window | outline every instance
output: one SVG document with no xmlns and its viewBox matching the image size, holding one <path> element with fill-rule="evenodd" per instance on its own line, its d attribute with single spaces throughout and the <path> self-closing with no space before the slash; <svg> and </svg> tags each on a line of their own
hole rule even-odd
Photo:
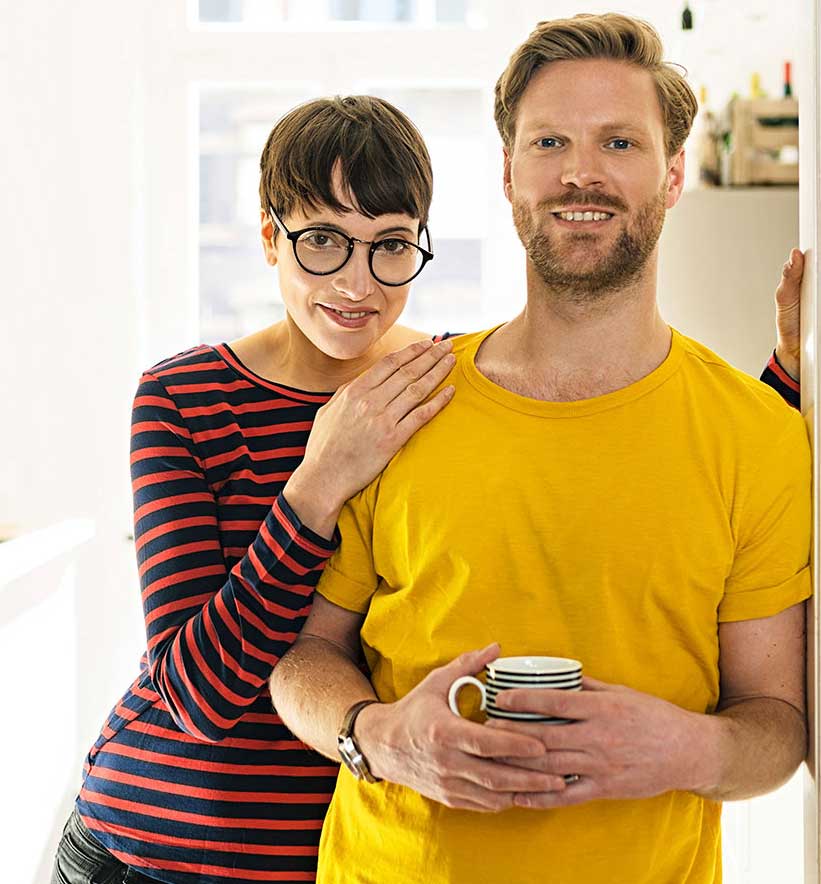
<svg viewBox="0 0 821 884">
<path fill-rule="evenodd" d="M 259 30 L 302 27 L 312 30 L 326 26 L 349 24 L 361 27 L 484 27 L 485 23 L 480 4 L 470 0 L 199 0 L 197 8 L 197 23 L 201 25 Z"/>
</svg>

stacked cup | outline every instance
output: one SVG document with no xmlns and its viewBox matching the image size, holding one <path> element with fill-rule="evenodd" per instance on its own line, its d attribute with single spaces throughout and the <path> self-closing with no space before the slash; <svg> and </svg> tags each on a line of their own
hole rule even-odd
<svg viewBox="0 0 821 884">
<path fill-rule="evenodd" d="M 579 691 L 582 687 L 582 664 L 577 660 L 567 658 L 538 656 L 515 656 L 499 658 L 485 666 L 485 684 L 472 676 L 464 676 L 455 680 L 449 689 L 448 702 L 452 711 L 459 716 L 457 701 L 459 692 L 464 685 L 471 684 L 479 689 L 482 696 L 481 709 L 485 710 L 489 718 L 557 724 L 569 723 L 567 719 L 537 713 L 512 711 L 498 708 L 496 701 L 502 691 L 518 688 L 564 690 Z"/>
</svg>

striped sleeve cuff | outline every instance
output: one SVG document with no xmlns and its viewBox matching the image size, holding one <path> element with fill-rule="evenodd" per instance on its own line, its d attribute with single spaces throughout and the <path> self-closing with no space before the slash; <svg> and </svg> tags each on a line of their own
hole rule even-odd
<svg viewBox="0 0 821 884">
<path fill-rule="evenodd" d="M 795 408 L 800 408 L 800 383 L 794 379 L 785 371 L 776 358 L 774 350 L 760 378 L 763 382 L 775 389 L 789 405 Z"/>
<path fill-rule="evenodd" d="M 331 556 L 341 542 L 341 536 L 336 526 L 331 540 L 322 537 L 303 524 L 290 505 L 284 495 L 280 493 L 272 508 L 274 516 L 282 527 L 286 530 L 292 541 L 308 553 L 313 555 L 320 559 L 325 560 Z"/>
</svg>

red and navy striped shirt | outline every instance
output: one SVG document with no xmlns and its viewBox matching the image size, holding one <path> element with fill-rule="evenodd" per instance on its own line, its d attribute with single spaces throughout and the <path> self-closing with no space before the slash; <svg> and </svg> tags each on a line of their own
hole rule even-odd
<svg viewBox="0 0 821 884">
<path fill-rule="evenodd" d="M 148 644 L 138 677 L 112 711 L 87 758 L 78 809 L 87 827 L 119 860 L 163 882 L 301 882 L 314 880 L 319 830 L 334 787 L 337 767 L 296 740 L 273 711 L 267 684 L 273 666 L 292 643 L 309 612 L 312 592 L 335 546 L 302 525 L 280 492 L 302 458 L 316 412 L 331 394 L 307 393 L 270 383 L 246 369 L 226 345 L 197 347 L 158 365 L 143 375 L 134 401 L 131 455 L 136 545 Z"/>
<path fill-rule="evenodd" d="M 335 546 L 302 525 L 280 492 L 302 458 L 316 411 L 331 395 L 304 392 L 266 381 L 243 366 L 227 345 L 196 347 L 158 365 L 143 375 L 134 401 L 131 457 L 135 515 L 135 537 L 148 643 L 137 678 L 110 714 L 86 761 L 77 810 L 93 835 L 121 861 L 166 884 L 240 884 L 314 881 L 320 828 L 334 787 L 337 766 L 307 748 L 285 728 L 272 707 L 267 682 L 273 667 L 293 641 L 309 612 L 312 592 Z"/>
</svg>

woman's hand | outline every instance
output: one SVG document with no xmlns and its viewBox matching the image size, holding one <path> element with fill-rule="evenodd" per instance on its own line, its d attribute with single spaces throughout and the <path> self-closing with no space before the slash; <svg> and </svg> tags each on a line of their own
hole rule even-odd
<svg viewBox="0 0 821 884">
<path fill-rule="evenodd" d="M 357 378 L 339 388 L 329 401 L 319 409 L 307 443 L 305 457 L 284 488 L 286 499 L 303 523 L 322 536 L 330 538 L 342 505 L 375 478 L 411 436 L 444 408 L 452 397 L 454 387 L 446 386 L 428 401 L 429 396 L 447 377 L 455 362 L 450 339 L 434 344 L 429 340 L 422 340 L 386 356 Z"/>
</svg>

